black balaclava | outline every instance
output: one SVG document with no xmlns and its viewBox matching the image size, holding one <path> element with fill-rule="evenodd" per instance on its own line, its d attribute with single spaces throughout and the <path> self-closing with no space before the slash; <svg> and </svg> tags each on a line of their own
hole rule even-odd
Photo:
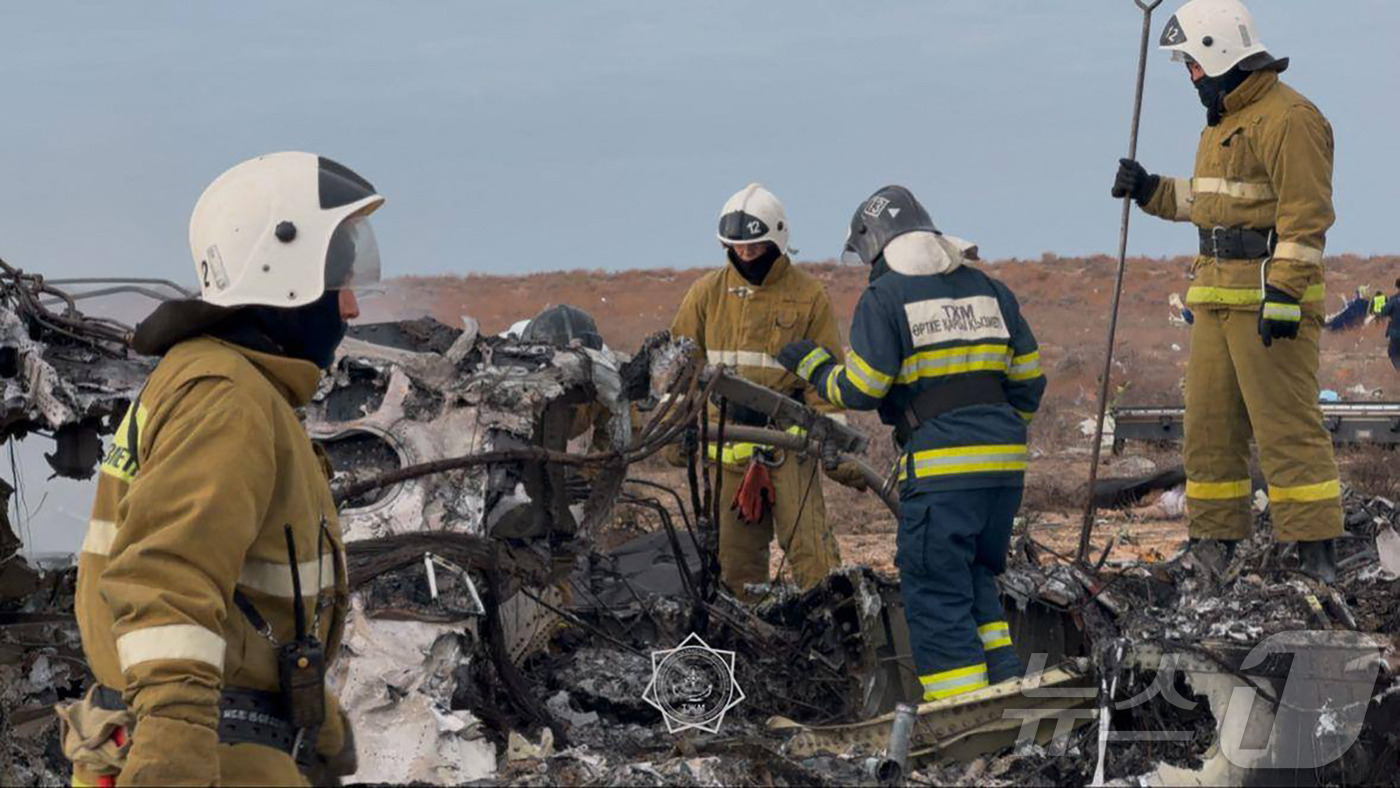
<svg viewBox="0 0 1400 788">
<path fill-rule="evenodd" d="M 209 333 L 213 336 L 249 349 L 308 361 L 323 369 L 328 369 L 334 361 L 334 354 L 349 328 L 339 312 L 339 291 L 329 289 L 316 301 L 300 307 L 284 308 L 259 305 L 240 308 L 226 320 Z"/>
<path fill-rule="evenodd" d="M 731 248 L 725 248 L 730 263 L 743 278 L 754 286 L 761 286 L 777 260 L 781 257 L 781 252 L 775 243 L 765 242 L 765 250 L 761 256 L 747 263 L 741 260 L 736 256 Z"/>
<path fill-rule="evenodd" d="M 1246 71 L 1237 65 L 1229 71 L 1217 77 L 1204 76 L 1194 84 L 1203 105 L 1207 110 L 1208 126 L 1217 126 L 1223 119 L 1226 97 L 1249 77 L 1251 72 Z"/>
</svg>

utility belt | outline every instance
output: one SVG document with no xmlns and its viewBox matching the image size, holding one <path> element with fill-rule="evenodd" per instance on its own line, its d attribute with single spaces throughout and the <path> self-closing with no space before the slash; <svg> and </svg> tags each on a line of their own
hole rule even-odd
<svg viewBox="0 0 1400 788">
<path fill-rule="evenodd" d="M 1243 228 L 1199 228 L 1199 252 L 1201 256 L 1213 258 L 1217 260 L 1260 260 L 1271 257 L 1277 244 L 1277 234 L 1273 228 L 1262 230 Z"/>
<path fill-rule="evenodd" d="M 301 768 L 307 768 L 311 763 L 317 732 L 297 728 L 294 724 L 283 693 L 235 687 L 227 687 L 222 690 L 219 706 L 218 739 L 223 744 L 255 744 L 279 750 L 292 756 Z M 119 691 L 99 684 L 93 691 L 89 700 L 98 708 L 110 711 L 126 711 L 127 707 Z M 133 720 L 126 735 L 134 738 L 137 725 Z"/>
<path fill-rule="evenodd" d="M 993 374 L 971 374 L 955 377 L 922 390 L 905 405 L 900 416 L 900 420 L 895 426 L 895 439 L 900 446 L 905 445 L 914 432 L 925 422 L 957 409 L 970 406 L 1003 404 L 1008 402 L 1001 378 Z"/>
</svg>

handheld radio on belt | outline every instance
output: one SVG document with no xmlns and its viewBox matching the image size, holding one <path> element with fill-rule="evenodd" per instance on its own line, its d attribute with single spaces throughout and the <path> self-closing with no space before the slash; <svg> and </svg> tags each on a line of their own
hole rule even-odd
<svg viewBox="0 0 1400 788">
<path fill-rule="evenodd" d="M 278 671 L 280 688 L 286 701 L 292 724 L 299 729 L 299 739 L 305 732 L 317 730 L 325 718 L 324 680 L 325 662 L 324 648 L 314 632 L 308 632 L 297 559 L 291 526 L 287 524 L 285 531 L 294 598 L 293 607 L 296 638 L 281 645 L 278 651 Z"/>
</svg>

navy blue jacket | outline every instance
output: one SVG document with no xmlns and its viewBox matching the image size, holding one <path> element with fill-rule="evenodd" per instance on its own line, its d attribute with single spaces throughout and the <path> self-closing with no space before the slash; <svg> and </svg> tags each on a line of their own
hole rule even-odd
<svg viewBox="0 0 1400 788">
<path fill-rule="evenodd" d="M 1007 402 L 964 406 L 922 422 L 902 448 L 901 495 L 934 490 L 969 489 L 1023 485 L 1027 459 L 1027 425 L 1039 405 L 1047 383 L 1040 367 L 1038 346 L 1013 294 L 1005 285 L 973 267 L 960 266 L 946 273 L 910 275 L 890 270 L 874 280 L 858 302 L 853 319 L 846 365 L 828 364 L 814 371 L 811 381 L 818 392 L 835 404 L 852 410 L 878 410 L 884 424 L 900 424 L 907 404 L 919 393 L 966 375 L 992 375 L 1001 383 Z"/>
</svg>

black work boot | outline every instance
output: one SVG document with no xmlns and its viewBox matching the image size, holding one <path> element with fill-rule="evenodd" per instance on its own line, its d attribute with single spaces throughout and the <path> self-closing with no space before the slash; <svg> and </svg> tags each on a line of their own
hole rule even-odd
<svg viewBox="0 0 1400 788">
<path fill-rule="evenodd" d="M 1297 547 L 1302 570 L 1317 577 L 1328 585 L 1336 583 L 1337 578 L 1336 544 L 1334 539 L 1325 539 L 1320 541 L 1298 542 Z"/>
</svg>

